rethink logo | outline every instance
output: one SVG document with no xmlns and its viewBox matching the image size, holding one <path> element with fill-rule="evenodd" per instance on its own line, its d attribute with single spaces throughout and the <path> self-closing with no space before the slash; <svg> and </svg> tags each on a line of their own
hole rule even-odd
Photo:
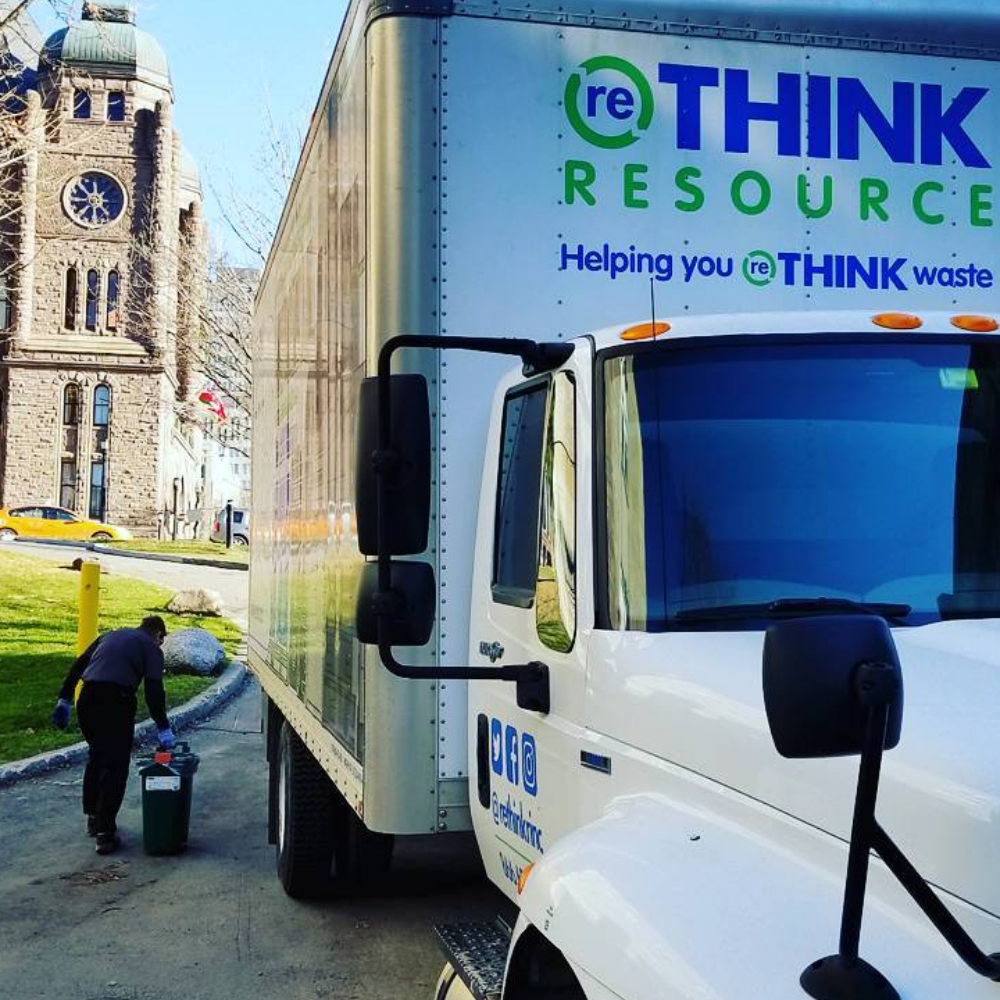
<svg viewBox="0 0 1000 1000">
<path fill-rule="evenodd" d="M 717 201 L 727 201 L 740 214 L 753 216 L 766 212 L 779 198 L 796 207 L 804 218 L 817 219 L 848 208 L 864 222 L 887 223 L 904 213 L 931 227 L 949 224 L 992 226 L 993 184 L 978 182 L 990 167 L 990 89 L 980 86 L 891 80 L 867 81 L 857 77 L 661 62 L 648 74 L 629 61 L 609 54 L 586 59 L 568 78 L 563 95 L 566 116 L 575 133 L 591 147 L 612 152 L 655 141 L 646 161 L 600 165 L 587 159 L 568 159 L 564 166 L 564 204 L 590 206 L 609 201 L 640 210 L 665 197 L 678 212 L 697 212 Z M 782 158 L 824 162 L 866 161 L 856 180 L 817 171 L 778 182 L 767 171 Z M 918 167 L 903 193 L 875 174 L 879 163 Z M 734 156 L 735 174 L 721 177 L 719 154 Z M 685 154 L 686 164 L 675 169 L 669 166 L 671 150 Z M 954 180 L 948 175 L 952 162 L 960 173 Z M 963 180 L 962 171 L 972 171 L 977 180 Z M 696 153 L 705 154 L 704 165 L 697 165 Z"/>
<path fill-rule="evenodd" d="M 646 78 L 633 64 L 614 56 L 596 56 L 582 63 L 580 71 L 571 75 L 565 88 L 564 103 L 568 119 L 577 133 L 589 143 L 604 149 L 622 149 L 638 141 L 639 133 L 648 129 L 652 121 L 654 108 L 652 90 Z M 591 81 L 584 86 L 585 78 Z"/>
</svg>

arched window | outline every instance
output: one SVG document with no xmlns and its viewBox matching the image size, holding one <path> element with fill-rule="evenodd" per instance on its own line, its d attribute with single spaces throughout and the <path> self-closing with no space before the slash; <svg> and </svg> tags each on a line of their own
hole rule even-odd
<svg viewBox="0 0 1000 1000">
<path fill-rule="evenodd" d="M 105 520 L 107 505 L 107 469 L 112 397 L 110 386 L 102 383 L 95 387 L 93 401 L 93 430 L 94 444 L 90 470 L 89 516 L 100 521 Z"/>
<path fill-rule="evenodd" d="M 77 383 L 70 383 L 64 388 L 63 399 L 63 413 L 62 422 L 64 427 L 78 427 L 81 422 L 82 412 L 82 399 L 80 387 Z"/>
<path fill-rule="evenodd" d="M 108 385 L 101 383 L 95 389 L 93 407 L 93 422 L 95 430 L 102 428 L 107 429 L 110 423 L 111 390 Z"/>
<path fill-rule="evenodd" d="M 88 91 L 82 89 L 78 89 L 74 92 L 73 115 L 74 119 L 82 120 L 91 119 L 92 105 L 91 97 Z"/>
<path fill-rule="evenodd" d="M 118 317 L 120 290 L 120 276 L 117 269 L 112 269 L 108 276 L 106 315 L 106 327 L 108 331 L 116 331 L 118 327 Z"/>
<path fill-rule="evenodd" d="M 125 93 L 121 91 L 112 91 L 108 94 L 107 105 L 108 112 L 107 117 L 110 122 L 124 122 L 126 117 Z"/>
<path fill-rule="evenodd" d="M 70 382 L 64 389 L 62 404 L 62 445 L 60 463 L 60 481 L 59 486 L 60 506 L 70 510 L 75 510 L 77 506 L 78 488 L 77 482 L 78 468 L 79 432 L 82 416 L 82 393 L 79 385 Z"/>
<path fill-rule="evenodd" d="M 78 306 L 78 276 L 76 267 L 69 267 L 66 273 L 65 286 L 65 298 L 64 327 L 69 330 L 75 330 L 77 324 Z"/>
<path fill-rule="evenodd" d="M 86 302 L 86 316 L 85 323 L 87 331 L 96 331 L 97 327 L 99 295 L 100 289 L 100 277 L 96 269 L 90 269 L 87 275 Z"/>
</svg>

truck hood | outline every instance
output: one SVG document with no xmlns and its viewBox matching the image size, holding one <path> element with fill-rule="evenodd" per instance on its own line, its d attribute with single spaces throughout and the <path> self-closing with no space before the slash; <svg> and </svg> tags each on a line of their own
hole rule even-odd
<svg viewBox="0 0 1000 1000">
<path fill-rule="evenodd" d="M 764 711 L 761 680 L 762 632 L 648 634 L 598 633 L 589 670 L 588 712 L 591 728 L 754 797 L 845 840 L 849 838 L 858 763 L 857 758 L 795 761 L 781 758 L 774 749 Z M 996 718 L 1000 700 L 1000 620 L 943 622 L 894 632 L 904 677 L 905 703 L 901 741 L 884 759 L 877 814 L 881 824 L 930 883 L 1000 916 L 1000 866 L 994 862 L 1000 845 L 1000 731 Z"/>
</svg>

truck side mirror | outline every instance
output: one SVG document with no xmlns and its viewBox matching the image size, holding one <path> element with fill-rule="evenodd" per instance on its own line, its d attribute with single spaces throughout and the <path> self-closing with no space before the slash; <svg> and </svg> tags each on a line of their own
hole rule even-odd
<svg viewBox="0 0 1000 1000">
<path fill-rule="evenodd" d="M 374 377 L 364 379 L 360 390 L 356 456 L 356 513 L 359 550 L 366 556 L 378 555 L 377 467 L 384 480 L 384 498 L 386 509 L 383 513 L 386 553 L 391 556 L 419 554 L 426 549 L 428 541 L 431 493 L 430 412 L 426 381 L 421 374 L 398 374 L 390 376 L 390 448 L 384 451 L 380 449 L 378 379 Z"/>
<path fill-rule="evenodd" d="M 892 635 L 885 620 L 875 615 L 839 615 L 790 619 L 770 626 L 765 636 L 763 660 L 763 687 L 766 712 L 775 748 L 785 758 L 814 758 L 862 754 L 872 701 L 880 695 L 890 694 L 884 749 L 892 749 L 899 742 L 903 708 L 902 674 Z"/>
<path fill-rule="evenodd" d="M 390 644 L 394 646 L 422 646 L 429 641 L 434 623 L 436 603 L 436 588 L 434 572 L 429 564 L 421 562 L 394 561 L 391 565 L 390 590 L 380 592 L 377 563 L 367 563 L 363 568 L 357 591 L 355 614 L 357 637 L 362 644 L 379 644 L 378 623 L 383 611 L 391 621 Z"/>
</svg>

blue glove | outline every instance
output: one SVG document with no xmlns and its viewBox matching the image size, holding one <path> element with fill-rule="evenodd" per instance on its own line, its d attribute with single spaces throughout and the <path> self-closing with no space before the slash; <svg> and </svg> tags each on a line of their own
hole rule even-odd
<svg viewBox="0 0 1000 1000">
<path fill-rule="evenodd" d="M 173 749 L 176 742 L 175 735 L 172 729 L 169 727 L 158 731 L 158 742 L 160 747 L 168 751 Z"/>
<path fill-rule="evenodd" d="M 72 705 L 68 700 L 60 698 L 52 714 L 52 723 L 54 727 L 61 730 L 65 730 L 69 723 Z"/>
</svg>

